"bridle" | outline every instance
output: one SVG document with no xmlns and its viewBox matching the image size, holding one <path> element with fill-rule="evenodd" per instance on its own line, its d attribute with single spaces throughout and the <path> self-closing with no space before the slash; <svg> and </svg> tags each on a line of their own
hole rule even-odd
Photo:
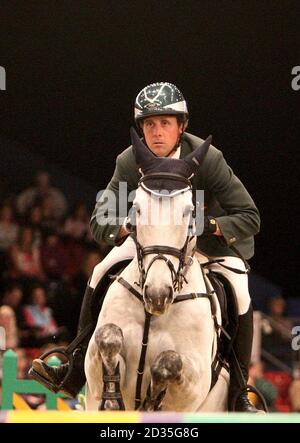
<svg viewBox="0 0 300 443">
<path fill-rule="evenodd" d="M 136 244 L 138 265 L 140 273 L 139 287 L 143 289 L 149 271 L 154 262 L 158 260 L 163 260 L 167 265 L 171 273 L 172 282 L 173 288 L 175 292 L 180 292 L 184 281 L 187 283 L 184 273 L 186 265 L 190 264 L 195 250 L 193 250 L 189 263 L 186 263 L 186 256 L 188 244 L 194 237 L 192 230 L 194 211 L 193 211 L 190 216 L 187 236 L 183 246 L 181 249 L 168 246 L 154 245 L 143 247 L 139 242 L 137 238 L 136 229 L 133 229 L 132 236 Z M 162 179 L 175 180 L 183 183 L 187 186 L 181 190 L 168 196 L 171 198 L 179 193 L 187 192 L 193 188 L 190 180 L 178 174 L 161 172 L 157 173 L 150 173 L 145 175 L 140 179 L 139 184 L 148 194 L 152 195 L 156 193 L 145 185 L 148 179 Z M 173 264 L 165 255 L 170 255 L 179 259 L 177 270 L 176 270 Z M 151 254 L 156 254 L 151 260 L 146 270 L 145 268 L 144 261 L 145 256 Z"/>
<path fill-rule="evenodd" d="M 158 260 L 163 260 L 167 265 L 171 273 L 173 289 L 176 294 L 173 299 L 172 303 L 177 303 L 189 300 L 204 298 L 208 299 L 210 303 L 211 311 L 217 336 L 220 328 L 223 332 L 222 326 L 218 325 L 216 313 L 216 307 L 213 296 L 214 291 L 210 291 L 206 284 L 206 292 L 200 292 L 182 293 L 183 282 L 188 283 L 185 277 L 186 270 L 193 262 L 193 256 L 196 249 L 196 245 L 193 249 L 190 257 L 187 257 L 187 249 L 190 241 L 195 237 L 194 227 L 195 211 L 195 202 L 193 198 L 194 207 L 190 215 L 187 235 L 182 248 L 178 248 L 162 245 L 154 245 L 143 247 L 137 239 L 136 224 L 131 227 L 131 234 L 136 244 L 138 265 L 140 278 L 140 282 L 133 282 L 143 290 L 148 273 L 152 265 Z M 149 333 L 152 314 L 146 310 L 144 297 L 142 293 L 121 276 L 115 276 L 116 280 L 140 301 L 144 306 L 145 317 L 140 356 L 137 371 L 137 376 L 135 396 L 135 410 L 139 409 L 142 404 L 141 395 L 143 378 L 145 367 Z M 140 179 L 139 184 L 148 194 L 163 196 L 166 194 L 161 194 L 148 188 L 146 184 L 149 179 L 162 179 L 175 180 L 187 186 L 173 193 L 169 194 L 170 198 L 178 194 L 192 190 L 191 180 L 174 173 L 167 173 L 159 172 L 146 174 Z M 224 365 L 224 361 L 219 360 L 219 354 L 217 353 L 213 363 L 213 368 L 215 376 L 214 381 L 218 378 L 219 372 Z M 164 390 L 154 404 L 154 410 L 158 410 L 167 390 Z M 177 271 L 172 263 L 165 255 L 171 255 L 179 260 Z M 154 254 L 146 270 L 144 262 L 145 255 Z M 149 395 L 149 387 L 146 395 Z"/>
</svg>

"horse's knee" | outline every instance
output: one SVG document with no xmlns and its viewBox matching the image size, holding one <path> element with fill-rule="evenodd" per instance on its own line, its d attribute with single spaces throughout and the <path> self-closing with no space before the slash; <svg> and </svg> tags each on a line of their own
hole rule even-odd
<svg viewBox="0 0 300 443">
<path fill-rule="evenodd" d="M 181 378 L 182 371 L 183 365 L 182 360 L 179 354 L 174 351 L 171 350 L 163 352 L 159 355 L 151 369 L 151 373 L 153 382 L 160 384 L 168 381 L 172 382 L 175 381 L 179 382 Z"/>
<path fill-rule="evenodd" d="M 97 329 L 95 336 L 95 341 L 101 354 L 113 356 L 120 352 L 123 345 L 123 335 L 122 331 L 119 327 L 114 324 L 106 324 Z"/>
</svg>

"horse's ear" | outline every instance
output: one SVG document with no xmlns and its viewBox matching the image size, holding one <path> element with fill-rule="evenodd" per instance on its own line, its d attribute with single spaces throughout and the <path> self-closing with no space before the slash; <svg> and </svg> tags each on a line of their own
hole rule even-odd
<svg viewBox="0 0 300 443">
<path fill-rule="evenodd" d="M 210 146 L 212 140 L 212 136 L 211 135 L 207 137 L 207 138 L 197 149 L 189 154 L 185 157 L 184 156 L 184 161 L 188 163 L 188 164 L 192 169 L 193 172 L 202 164 Z"/>
<path fill-rule="evenodd" d="M 157 158 L 151 151 L 142 141 L 133 127 L 131 127 L 130 130 L 131 139 L 134 155 L 135 155 L 137 164 L 141 166 L 142 170 L 143 169 L 148 166 L 153 164 Z"/>
</svg>

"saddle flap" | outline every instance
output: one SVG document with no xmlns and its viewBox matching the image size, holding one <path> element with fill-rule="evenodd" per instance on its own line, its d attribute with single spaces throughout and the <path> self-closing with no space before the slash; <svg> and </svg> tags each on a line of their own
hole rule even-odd
<svg viewBox="0 0 300 443">
<path fill-rule="evenodd" d="M 221 311 L 222 325 L 226 332 L 230 337 L 230 342 L 226 337 L 224 333 L 221 333 L 220 340 L 221 344 L 221 348 L 220 350 L 223 358 L 227 359 L 231 350 L 231 347 L 236 335 L 238 326 L 238 311 L 236 297 L 235 292 L 232 286 L 228 280 L 222 274 L 210 271 L 207 275 L 216 293 L 220 306 Z"/>
<path fill-rule="evenodd" d="M 221 312 L 222 325 L 225 329 L 226 328 L 229 322 L 228 314 L 227 309 L 227 302 L 225 290 L 223 283 L 220 281 L 215 273 L 210 271 L 207 275 L 212 286 L 215 292 L 218 299 L 219 304 Z"/>
</svg>

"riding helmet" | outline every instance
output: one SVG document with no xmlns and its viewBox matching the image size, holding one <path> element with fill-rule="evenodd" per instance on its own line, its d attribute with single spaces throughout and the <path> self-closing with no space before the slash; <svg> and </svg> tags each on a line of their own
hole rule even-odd
<svg viewBox="0 0 300 443">
<path fill-rule="evenodd" d="M 188 111 L 186 102 L 180 90 L 173 84 L 166 82 L 158 82 L 149 85 L 142 89 L 137 96 L 135 101 L 134 112 L 135 121 L 138 127 L 142 119 L 156 115 L 179 115 L 183 116 L 183 121 L 186 125 L 188 118 Z"/>
</svg>

